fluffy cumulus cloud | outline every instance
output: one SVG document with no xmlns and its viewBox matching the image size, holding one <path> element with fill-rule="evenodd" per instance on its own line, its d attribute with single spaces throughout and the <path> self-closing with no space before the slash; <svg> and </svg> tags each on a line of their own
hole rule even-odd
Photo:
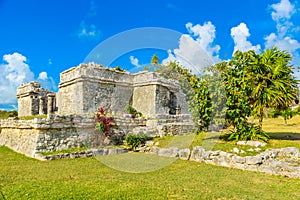
<svg viewBox="0 0 300 200">
<path fill-rule="evenodd" d="M 245 52 L 244 51 L 254 50 L 256 52 L 261 49 L 261 47 L 260 45 L 256 45 L 254 46 L 249 40 L 248 42 L 248 38 L 251 35 L 247 26 L 245 23 L 240 23 L 238 26 L 234 27 L 231 28 L 231 37 L 233 38 L 235 46 L 234 47 L 234 52 L 238 51 L 237 50 Z"/>
<path fill-rule="evenodd" d="M 7 105 L 11 105 L 10 107 L 15 106 L 17 101 L 16 96 L 16 91 L 17 87 L 23 83 L 27 82 L 34 81 L 34 73 L 30 69 L 29 65 L 25 62 L 27 61 L 26 57 L 19 53 L 15 53 L 11 54 L 7 54 L 3 56 L 4 63 L 0 65 L 0 106 Z M 41 72 L 38 79 L 45 83 L 49 83 L 47 89 L 55 89 L 56 86 L 51 77 L 49 79 L 46 72 Z"/>
<path fill-rule="evenodd" d="M 130 56 L 129 58 L 132 65 L 137 66 L 135 67 L 140 67 L 139 61 L 138 58 L 133 57 L 135 56 Z"/>
<path fill-rule="evenodd" d="M 271 16 L 273 20 L 276 24 L 276 32 L 271 33 L 265 37 L 265 47 L 268 48 L 275 46 L 279 48 L 287 51 L 292 54 L 293 57 L 292 64 L 296 67 L 300 66 L 300 41 L 299 41 L 293 37 L 295 31 L 299 31 L 299 27 L 297 27 L 293 24 L 292 17 L 297 11 L 294 5 L 288 0 L 282 0 L 278 3 L 270 6 L 272 10 Z M 295 69 L 295 75 L 300 79 L 300 74 Z"/>
<path fill-rule="evenodd" d="M 205 67 L 211 66 L 215 62 L 220 61 L 218 54 L 221 46 L 213 44 L 216 36 L 216 30 L 214 25 L 210 22 L 206 22 L 202 25 L 198 24 L 194 25 L 194 27 L 192 23 L 187 23 L 186 27 L 189 33 L 190 34 L 184 34 L 180 37 L 179 44 L 179 49 L 170 50 L 168 51 L 169 55 L 166 59 L 161 62 L 165 64 L 171 61 L 175 61 L 185 66 L 190 69 L 197 74 L 201 73 Z"/>
<path fill-rule="evenodd" d="M 272 33 L 271 33 L 264 38 L 265 40 L 265 44 L 266 48 L 269 48 L 273 46 L 277 46 L 278 48 L 283 49 L 293 54 L 295 54 L 298 49 L 300 48 L 300 42 L 293 38 L 293 32 L 297 29 L 291 20 L 292 15 L 297 12 L 296 11 L 295 6 L 291 4 L 289 0 L 281 0 L 279 3 L 270 5 L 272 12 L 271 14 L 272 18 L 276 24 L 276 27 L 277 31 Z"/>
<path fill-rule="evenodd" d="M 100 38 L 102 34 L 100 30 L 93 24 L 89 25 L 84 22 L 86 21 L 81 21 L 80 26 L 80 28 L 78 32 L 77 31 L 77 35 L 79 39 L 83 39 L 98 40 Z"/>
<path fill-rule="evenodd" d="M 7 54 L 3 56 L 3 60 L 6 64 L 0 64 L 0 104 L 4 104 L 15 103 L 16 101 L 16 88 L 22 83 L 27 82 L 33 80 L 34 76 L 26 62 L 26 57 L 18 53 L 15 53 L 11 54 Z"/>
<path fill-rule="evenodd" d="M 295 9 L 294 5 L 291 4 L 289 0 L 281 0 L 280 2 L 276 4 L 272 4 L 271 7 L 273 10 L 271 14 L 273 20 L 276 21 L 280 21 L 280 20 L 285 18 L 286 19 L 290 19 L 292 14 L 295 13 Z"/>
<path fill-rule="evenodd" d="M 38 79 L 43 80 L 47 80 L 48 79 L 48 75 L 47 72 L 41 72 L 38 77 Z"/>
</svg>

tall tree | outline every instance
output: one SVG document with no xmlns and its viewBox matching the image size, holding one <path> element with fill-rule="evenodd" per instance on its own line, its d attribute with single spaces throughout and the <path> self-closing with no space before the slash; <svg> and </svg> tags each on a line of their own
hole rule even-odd
<svg viewBox="0 0 300 200">
<path fill-rule="evenodd" d="M 298 89 L 297 85 L 297 81 L 293 75 L 293 67 L 290 63 L 292 56 L 287 52 L 279 49 L 275 47 L 271 47 L 273 48 L 263 51 L 261 55 L 255 53 L 252 61 L 248 63 L 247 68 L 247 74 L 249 78 L 249 84 L 252 90 L 251 95 L 251 103 L 253 107 L 255 113 L 259 118 L 259 125 L 261 131 L 264 115 L 266 108 L 273 108 L 281 110 L 285 110 L 289 108 L 289 106 L 296 97 Z"/>
</svg>

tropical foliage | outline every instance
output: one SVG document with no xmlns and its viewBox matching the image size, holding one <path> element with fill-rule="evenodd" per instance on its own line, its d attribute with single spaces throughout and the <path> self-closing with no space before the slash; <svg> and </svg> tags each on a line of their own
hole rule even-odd
<svg viewBox="0 0 300 200">
<path fill-rule="evenodd" d="M 290 105 L 296 97 L 298 89 L 296 80 L 293 76 L 293 68 L 289 63 L 292 58 L 290 54 L 274 47 L 264 51 L 260 54 L 255 53 L 254 51 L 242 52 L 238 51 L 234 54 L 233 59 L 227 62 L 223 62 L 216 65 L 216 66 L 221 73 L 225 86 L 227 100 L 226 105 L 227 109 L 226 116 L 226 122 L 234 127 L 234 132 L 230 135 L 229 139 L 234 139 L 238 140 L 243 139 L 255 139 L 268 140 L 268 136 L 262 131 L 262 124 L 265 112 L 270 108 L 281 111 L 282 114 L 286 113 L 285 118 L 291 117 L 291 115 L 287 114 Z M 251 115 L 259 118 L 258 128 L 253 125 L 248 124 L 247 119 Z M 248 135 L 252 132 L 251 136 Z"/>
<path fill-rule="evenodd" d="M 292 102 L 296 97 L 298 89 L 296 80 L 293 76 L 293 66 L 289 63 L 292 59 L 292 55 L 287 52 L 274 47 L 266 50 L 260 55 L 258 54 L 254 54 L 254 58 L 250 64 L 248 68 L 248 74 L 252 91 L 251 95 L 252 97 L 253 113 L 259 117 L 259 126 L 262 131 L 262 124 L 265 110 L 268 108 L 274 108 L 282 111 L 287 110 Z"/>
<path fill-rule="evenodd" d="M 294 115 L 290 108 L 291 103 L 295 100 L 298 94 L 298 82 L 293 75 L 293 67 L 290 63 L 292 56 L 287 52 L 273 47 L 263 51 L 259 54 L 252 50 L 245 52 L 236 51 L 231 60 L 219 63 L 211 67 L 201 75 L 197 76 L 190 71 L 177 63 L 171 62 L 167 65 L 158 65 L 156 71 L 162 74 L 165 78 L 169 78 L 177 80 L 186 96 L 192 116 L 197 128 L 197 132 L 203 130 L 224 124 L 224 119 L 227 126 L 233 126 L 233 131 L 227 139 L 240 140 L 253 140 L 257 139 L 266 141 L 270 138 L 262 129 L 262 123 L 266 112 L 271 109 L 279 111 L 286 121 Z M 248 119 L 251 116 L 258 118 L 258 124 L 249 124 Z"/>
<path fill-rule="evenodd" d="M 125 141 L 127 145 L 129 145 L 131 150 L 135 150 L 138 146 L 143 145 L 144 145 L 147 140 L 151 140 L 153 138 L 144 133 L 138 133 L 140 134 L 135 134 L 137 135 L 130 134 L 126 137 Z"/>
</svg>

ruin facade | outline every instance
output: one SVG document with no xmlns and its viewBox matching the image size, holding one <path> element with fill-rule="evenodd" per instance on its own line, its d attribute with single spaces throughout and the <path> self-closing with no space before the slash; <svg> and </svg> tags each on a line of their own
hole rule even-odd
<svg viewBox="0 0 300 200">
<path fill-rule="evenodd" d="M 106 108 L 109 113 L 116 114 L 124 114 L 126 105 L 130 105 L 135 108 L 145 116 L 152 117 L 156 117 L 162 115 L 188 114 L 186 98 L 179 85 L 175 80 L 169 80 L 162 77 L 157 73 L 146 71 L 134 74 L 128 72 L 115 70 L 111 68 L 107 68 L 97 64 L 91 63 L 87 64 L 80 64 L 79 66 L 71 68 L 61 73 L 60 78 L 59 90 L 56 94 L 42 88 L 38 82 L 32 82 L 21 85 L 17 90 L 19 116 L 24 116 L 42 114 L 70 114 L 87 115 L 92 114 L 100 107 Z"/>
<path fill-rule="evenodd" d="M 23 116 L 40 115 L 54 112 L 56 107 L 55 104 L 55 94 L 43 88 L 41 88 L 41 85 L 37 82 L 30 82 L 28 83 L 22 84 L 21 86 L 17 88 L 18 108 L 18 114 L 19 116 Z"/>
</svg>

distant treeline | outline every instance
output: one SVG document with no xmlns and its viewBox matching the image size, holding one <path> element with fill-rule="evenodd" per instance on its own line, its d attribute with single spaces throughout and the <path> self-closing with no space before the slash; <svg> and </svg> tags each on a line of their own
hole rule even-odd
<svg viewBox="0 0 300 200">
<path fill-rule="evenodd" d="M 0 110 L 0 119 L 6 119 L 10 117 L 14 117 L 18 116 L 18 112 L 15 110 L 10 111 Z"/>
</svg>

